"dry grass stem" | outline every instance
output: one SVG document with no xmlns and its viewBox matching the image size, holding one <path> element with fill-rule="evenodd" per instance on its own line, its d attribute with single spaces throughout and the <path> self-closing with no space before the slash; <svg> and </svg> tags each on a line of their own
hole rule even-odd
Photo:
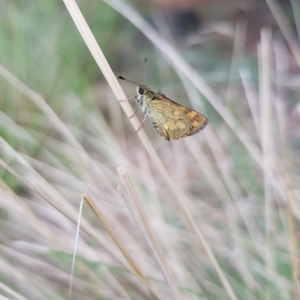
<svg viewBox="0 0 300 300">
<path fill-rule="evenodd" d="M 136 26 L 153 44 L 164 56 L 176 70 L 177 72 L 181 72 L 189 81 L 193 83 L 196 88 L 203 94 L 214 108 L 240 140 L 258 165 L 262 168 L 262 158 L 261 151 L 253 141 L 247 132 L 241 126 L 237 126 L 236 120 L 231 113 L 225 106 L 221 100 L 208 85 L 197 71 L 187 64 L 178 51 L 169 43 L 159 35 L 140 15 L 124 2 L 119 0 L 104 1 L 112 7 Z"/>
<path fill-rule="evenodd" d="M 100 211 L 96 206 L 93 201 L 88 194 L 84 193 L 82 196 L 84 199 L 86 201 L 97 217 L 99 221 L 109 235 L 112 239 L 113 241 L 120 250 L 128 262 L 132 269 L 131 269 L 136 275 L 140 280 L 140 281 L 144 283 L 147 287 L 152 296 L 156 299 L 161 299 L 156 294 L 153 289 L 149 281 L 142 271 L 140 269 L 134 260 L 116 234 L 103 215 Z"/>
<path fill-rule="evenodd" d="M 232 100 L 236 98 L 236 95 L 235 90 L 237 85 L 236 83 L 238 72 L 238 70 L 242 60 L 245 46 L 245 42 L 247 27 L 247 23 L 246 19 L 242 17 L 237 20 L 236 24 L 235 31 L 233 48 L 231 64 L 228 81 L 228 85 L 225 99 L 225 103 L 228 109 L 230 109 L 230 103 L 232 103 Z"/>
<path fill-rule="evenodd" d="M 115 259 L 122 265 L 123 265 L 132 272 L 137 275 L 137 278 L 150 290 L 153 295 L 156 295 L 149 283 L 147 279 L 145 281 L 146 276 L 142 273 L 129 255 L 129 265 L 124 260 L 120 258 L 118 254 L 105 243 L 102 239 L 98 237 L 93 228 L 89 226 L 83 218 L 83 224 L 81 225 L 81 229 L 92 238 Z M 48 203 L 63 215 L 75 224 L 77 223 L 77 218 L 74 213 L 74 217 L 70 212 L 67 213 L 63 210 L 51 199 L 46 196 L 37 188 L 28 181 L 21 176 L 12 168 L 8 165 L 0 158 L 0 165 L 9 172 L 17 178 L 21 182 L 26 186 L 33 191 L 40 197 Z M 121 244 L 114 233 L 110 231 L 113 240 L 117 245 L 121 247 L 121 252 L 126 251 L 125 247 Z M 91 201 L 87 201 L 99 218 L 98 213 L 102 214 L 97 209 L 93 203 L 91 205 Z M 110 227 L 105 220 L 101 220 L 106 223 L 108 229 Z M 2 143 L 6 143 L 3 141 L 2 139 Z M 136 269 L 133 268 L 135 265 Z M 87 199 L 86 197 L 83 198 Z M 128 257 L 124 255 L 127 258 Z"/>
<path fill-rule="evenodd" d="M 117 170 L 120 176 L 129 196 L 132 201 L 127 203 L 129 207 L 130 205 L 133 215 L 136 210 L 139 218 L 139 223 L 143 224 L 140 227 L 152 250 L 155 256 L 157 262 L 161 269 L 167 283 L 173 295 L 174 299 L 181 299 L 180 293 L 174 278 L 169 268 L 165 258 L 161 249 L 158 243 L 155 238 L 155 234 L 154 234 L 147 216 L 142 207 L 136 191 L 130 178 L 127 172 L 124 168 L 120 167 Z"/>
<path fill-rule="evenodd" d="M 300 68 L 300 52 L 299 43 L 295 38 L 289 21 L 282 10 L 281 9 L 277 1 L 275 0 L 265 0 L 268 5 L 271 11 L 287 42 L 294 56 L 296 61 Z M 299 15 L 296 19 L 296 20 L 299 19 Z"/>
<path fill-rule="evenodd" d="M 19 294 L 6 285 L 4 283 L 0 282 L 0 290 L 4 291 L 2 292 L 8 294 L 13 297 L 15 298 L 13 299 L 20 300 L 28 300 L 28 299 Z"/>
<path fill-rule="evenodd" d="M 133 116 L 133 111 L 128 101 L 123 101 L 126 97 L 95 39 L 74 0 L 64 0 L 64 2 L 77 27 L 88 47 L 99 67 L 107 80 L 125 112 L 128 117 Z M 184 202 L 179 195 L 167 172 L 145 133 L 144 130 L 139 130 L 138 134 L 144 146 L 173 193 L 175 199 L 189 227 L 196 235 L 200 244 L 203 246 L 227 293 L 231 300 L 235 300 L 237 299 L 230 284 L 214 256 L 212 251 L 201 232 L 197 227 L 193 219 Z M 186 63 L 180 66 L 185 70 L 185 74 L 193 73 L 198 79 L 196 83 L 197 84 L 203 87 L 209 99 L 216 99 L 212 92 L 194 70 L 188 69 Z M 252 143 L 248 143 L 248 137 L 239 129 L 241 139 L 248 145 L 247 147 L 253 148 L 250 152 L 259 161 L 258 154 Z M 178 61 L 179 57 L 172 47 L 165 45 L 170 51 L 170 59 Z M 139 127 L 139 123 L 137 117 L 135 116 L 129 119 L 136 131 Z M 227 122 L 232 125 L 233 129 L 235 126 L 233 120 L 227 115 Z M 223 114 L 219 107 L 220 102 L 214 102 L 215 109 Z M 138 15 L 136 19 L 140 20 L 141 19 Z M 117 8 L 119 9 L 124 5 L 122 5 Z M 128 10 L 127 6 L 124 10 Z"/>
<path fill-rule="evenodd" d="M 179 300 L 183 299 L 300 300 L 300 275 L 298 229 L 300 217 L 300 135 L 298 130 L 300 119 L 300 50 L 296 30 L 300 35 L 300 5 L 297 0 L 286 3 L 270 0 L 263 7 L 255 0 L 251 9 L 241 13 L 236 3 L 226 7 L 227 15 L 219 14 L 220 10 L 212 1 L 190 12 L 142 3 L 136 5 L 123 0 L 88 1 L 65 0 L 32 2 L 6 1 L 0 12 L 0 22 L 3 33 L 0 37 L 0 91 L 0 249 L 0 299 L 67 299 L 76 223 L 78 232 L 72 292 L 72 299 L 144 299 Z M 153 89 L 207 116 L 210 124 L 200 133 L 177 142 L 169 142 L 161 138 L 148 122 L 135 134 L 142 118 L 142 111 L 130 118 L 139 104 L 134 96 L 129 104 L 121 85 L 133 96 L 133 87 L 118 80 L 114 74 L 128 72 L 130 80 L 140 75 L 144 57 L 149 59 L 148 80 Z M 88 207 L 78 219 L 79 198 L 83 192 Z M 210 10 L 209 16 L 202 18 L 202 9 Z M 193 28 L 184 26 L 193 20 Z"/>
<path fill-rule="evenodd" d="M 59 133 L 63 135 L 66 140 L 70 143 L 72 147 L 77 150 L 78 157 L 83 166 L 81 170 L 89 181 L 93 183 L 93 177 L 90 175 L 95 168 L 95 166 L 92 162 L 89 156 L 82 146 L 66 125 L 57 115 L 51 108 L 44 99 L 33 90 L 32 90 L 5 68 L 0 64 L 0 76 L 6 80 L 14 87 L 20 92 L 30 99 L 46 116 L 50 123 Z M 98 167 L 97 172 L 101 174 L 101 170 Z M 85 171 L 88 169 L 90 171 Z"/>
<path fill-rule="evenodd" d="M 287 58 L 287 52 L 285 47 L 275 46 L 274 50 L 276 62 L 276 78 L 278 94 L 276 98 L 275 105 L 279 131 L 281 151 L 281 157 L 275 162 L 282 166 L 282 170 L 281 179 L 283 183 L 285 195 L 284 199 L 285 201 L 288 225 L 287 228 L 289 238 L 288 239 L 289 245 L 290 259 L 292 270 L 294 285 L 294 300 L 300 300 L 299 285 L 297 278 L 299 254 L 297 232 L 297 218 L 295 205 L 297 202 L 297 198 L 294 191 L 294 185 L 289 168 L 289 153 L 287 136 L 288 134 L 287 129 L 288 117 L 286 104 L 282 98 L 284 94 L 280 82 L 288 70 Z"/>
<path fill-rule="evenodd" d="M 260 115 L 258 101 L 258 96 L 253 83 L 250 80 L 248 72 L 246 70 L 240 69 L 240 73 L 241 81 L 242 81 L 248 103 L 251 113 L 252 117 L 255 127 L 258 139 L 261 143 L 261 132 Z"/>
<path fill-rule="evenodd" d="M 300 5 L 298 1 L 296 0 L 291 0 L 291 3 L 293 11 L 294 18 L 297 32 L 298 38 L 298 43 L 300 40 L 300 21 L 299 17 L 300 11 Z"/>
<path fill-rule="evenodd" d="M 261 70 L 261 98 L 262 135 L 262 144 L 264 159 L 264 190 L 265 212 L 265 259 L 267 279 L 272 282 L 273 264 L 270 251 L 271 247 L 272 217 L 271 209 L 272 203 L 272 183 L 271 185 L 272 172 L 271 168 L 273 159 L 272 138 L 272 111 L 271 92 L 272 94 L 271 85 L 271 67 L 272 63 L 271 56 L 271 44 L 272 38 L 271 31 L 268 27 L 261 30 L 261 63 L 262 61 Z M 268 290 L 270 285 L 268 283 L 267 293 L 267 297 L 270 297 Z"/>
</svg>

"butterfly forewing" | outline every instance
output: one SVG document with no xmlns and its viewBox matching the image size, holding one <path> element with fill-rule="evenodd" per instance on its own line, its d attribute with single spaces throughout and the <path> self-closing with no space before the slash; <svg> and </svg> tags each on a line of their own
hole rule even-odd
<svg viewBox="0 0 300 300">
<path fill-rule="evenodd" d="M 208 121 L 206 117 L 199 113 L 175 102 L 160 94 L 157 94 L 157 98 L 149 102 L 149 117 L 152 125 L 159 134 L 167 140 L 178 140 L 196 133 L 203 129 L 207 125 Z"/>
</svg>

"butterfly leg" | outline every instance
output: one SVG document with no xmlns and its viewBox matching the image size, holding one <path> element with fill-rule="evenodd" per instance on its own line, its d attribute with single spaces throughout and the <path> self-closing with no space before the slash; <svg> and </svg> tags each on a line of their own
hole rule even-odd
<svg viewBox="0 0 300 300">
<path fill-rule="evenodd" d="M 136 129 L 136 133 L 140 130 L 141 126 L 142 128 L 144 124 L 147 119 L 148 118 L 144 118 L 141 124 L 137 130 Z"/>
<path fill-rule="evenodd" d="M 130 119 L 137 114 L 137 112 L 141 109 L 138 107 L 132 116 L 129 117 L 129 119 Z"/>
</svg>

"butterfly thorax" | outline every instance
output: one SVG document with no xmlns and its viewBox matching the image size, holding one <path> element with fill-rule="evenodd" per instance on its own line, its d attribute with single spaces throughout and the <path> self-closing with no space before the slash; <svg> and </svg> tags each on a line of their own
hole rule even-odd
<svg viewBox="0 0 300 300">
<path fill-rule="evenodd" d="M 149 112 L 148 110 L 148 106 L 151 101 L 156 98 L 156 93 L 151 90 L 150 86 L 149 86 L 142 82 L 138 87 L 137 85 L 137 101 L 143 113 L 148 116 Z"/>
</svg>

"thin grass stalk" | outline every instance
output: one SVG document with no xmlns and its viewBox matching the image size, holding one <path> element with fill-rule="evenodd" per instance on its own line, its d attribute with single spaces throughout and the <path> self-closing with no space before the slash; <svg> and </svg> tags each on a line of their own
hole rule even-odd
<svg viewBox="0 0 300 300">
<path fill-rule="evenodd" d="M 111 87 L 127 116 L 130 117 L 133 115 L 133 111 L 122 89 L 95 39 L 79 9 L 75 1 L 73 0 L 63 0 L 74 22 L 82 36 L 94 58 Z M 162 176 L 171 190 L 178 205 L 191 231 L 196 234 L 199 244 L 203 246 L 230 299 L 235 300 L 237 299 L 229 282 L 220 267 L 210 247 L 201 232 L 197 227 L 186 205 L 179 195 L 175 187 L 162 163 L 149 140 L 142 127 L 137 133 L 153 161 L 162 175 Z M 136 116 L 129 119 L 136 131 L 139 128 L 140 124 Z M 257 151 L 253 148 L 253 152 L 258 160 Z"/>
<path fill-rule="evenodd" d="M 148 177 L 144 176 L 143 181 L 148 183 L 147 184 L 147 188 L 152 196 L 151 206 L 151 210 L 154 215 L 155 215 L 157 219 L 162 220 L 164 220 L 164 216 L 163 211 L 162 204 L 159 199 L 157 183 L 155 180 L 155 176 L 154 174 L 156 170 L 152 168 L 152 161 L 148 159 L 148 154 L 143 150 L 144 151 L 139 151 L 138 156 L 139 165 Z"/>
<path fill-rule="evenodd" d="M 155 255 L 156 260 L 158 263 L 169 287 L 173 295 L 174 299 L 181 299 L 180 293 L 175 280 L 169 268 L 165 258 L 161 249 L 157 241 L 156 240 L 152 231 L 150 223 L 141 205 L 139 200 L 138 195 L 130 178 L 125 168 L 119 167 L 117 170 L 122 180 L 122 181 L 126 188 L 127 192 L 130 197 L 132 201 L 128 203 L 131 207 L 131 211 L 136 211 L 139 217 L 139 222 L 143 226 L 140 226 L 152 250 Z"/>
<path fill-rule="evenodd" d="M 260 116 L 257 93 L 256 94 L 255 88 L 253 84 L 250 80 L 249 72 L 243 69 L 240 69 L 239 73 L 240 73 L 241 80 L 244 88 L 245 93 L 251 113 L 254 124 L 256 131 L 258 140 L 261 142 L 261 133 Z"/>
<path fill-rule="evenodd" d="M 263 170 L 263 163 L 261 151 L 254 142 L 248 132 L 243 129 L 228 109 L 223 104 L 221 100 L 207 84 L 196 70 L 195 70 L 183 60 L 179 52 L 166 41 L 158 35 L 156 31 L 131 7 L 121 0 L 103 0 L 136 26 L 157 48 L 173 66 L 177 72 L 184 74 L 206 98 L 227 124 L 229 127 L 238 138 L 248 151 L 253 160 L 259 168 Z M 281 187 L 277 185 L 275 181 L 273 181 L 273 188 L 283 195 Z"/>
<path fill-rule="evenodd" d="M 140 219 L 137 213 L 137 209 L 135 209 L 133 204 L 131 200 L 130 199 L 131 195 L 129 193 L 125 193 L 121 185 L 120 187 L 120 184 L 117 188 L 119 192 L 120 192 L 129 211 L 136 225 L 137 226 L 144 237 L 147 245 L 155 260 L 157 264 L 160 268 L 164 277 L 166 282 L 170 288 L 171 291 L 174 297 L 176 297 L 176 293 L 174 296 L 173 289 L 177 289 L 177 285 L 172 289 L 173 288 L 169 286 L 174 283 L 168 279 L 168 274 L 166 273 L 165 266 L 161 263 L 157 253 L 156 254 L 156 250 L 152 245 L 149 236 L 145 231 L 145 227 L 140 220 Z M 118 174 L 119 172 L 119 168 L 118 168 Z M 122 177 L 121 173 L 119 175 Z M 180 292 L 178 291 L 177 295 Z M 121 181 L 124 182 L 124 180 Z"/>
<path fill-rule="evenodd" d="M 198 143 L 191 139 L 184 141 L 186 145 L 198 166 L 202 171 L 204 175 L 207 179 L 210 185 L 216 194 L 219 198 L 221 200 L 225 202 L 230 201 L 230 196 L 227 190 L 226 186 L 219 176 L 219 173 L 214 170 L 209 162 L 209 158 L 207 156 L 203 151 L 201 147 Z"/>
<path fill-rule="evenodd" d="M 99 221 L 109 235 L 120 250 L 134 271 L 137 276 L 144 282 L 147 283 L 147 287 L 150 286 L 149 290 L 150 294 L 155 298 L 153 299 L 160 299 L 153 290 L 149 281 L 142 271 L 140 269 L 132 257 L 127 250 L 124 245 L 120 240 L 115 232 L 106 220 L 105 218 L 95 204 L 88 194 L 84 193 L 82 196 L 87 203 L 93 211 L 97 217 Z"/>
<path fill-rule="evenodd" d="M 0 290 L 5 293 L 8 294 L 14 298 L 14 299 L 19 300 L 29 300 L 23 296 L 19 294 L 14 290 L 13 290 L 9 287 L 3 283 L 1 281 L 0 283 Z"/>
<path fill-rule="evenodd" d="M 84 152 L 84 150 L 82 146 L 67 127 L 58 117 L 54 111 L 50 108 L 45 100 L 33 90 L 27 86 L 15 76 L 4 67 L 0 64 L 0 76 L 6 80 L 19 91 L 30 99 L 31 99 L 34 104 L 43 111 L 52 124 L 57 127 L 58 131 L 62 133 L 69 141 L 72 145 L 74 147 Z"/>
<path fill-rule="evenodd" d="M 0 158 L 0 166 L 10 173 L 11 174 L 29 189 L 32 191 L 58 211 L 68 219 L 75 224 L 77 223 L 77 219 L 64 211 L 57 205 L 51 200 L 47 197 L 37 188 L 31 183 L 25 179 L 24 178 L 24 177 L 19 174 L 5 162 Z M 91 232 L 89 232 L 91 231 L 84 226 L 86 225 L 82 225 L 82 229 L 86 234 L 95 239 L 98 243 L 105 248 L 105 244 L 104 246 L 102 245 L 103 243 L 98 239 L 97 239 L 96 235 Z M 120 260 L 109 251 L 107 249 L 107 252 L 111 254 L 116 260 L 120 262 Z"/>
<path fill-rule="evenodd" d="M 291 0 L 291 2 L 294 18 L 295 23 L 298 37 L 298 42 L 300 42 L 300 17 L 299 19 L 300 11 L 300 5 L 298 1 L 296 0 Z"/>
<path fill-rule="evenodd" d="M 281 154 L 280 159 L 278 159 L 276 163 L 282 166 L 282 171 L 281 178 L 284 187 L 286 211 L 288 223 L 287 225 L 290 260 L 293 277 L 293 294 L 294 300 L 300 300 L 299 286 L 300 288 L 297 278 L 297 266 L 299 257 L 297 231 L 297 219 L 295 209 L 296 197 L 293 188 L 293 181 L 289 169 L 289 163 L 288 159 L 289 153 L 287 135 L 287 121 L 288 119 L 284 96 L 283 89 L 280 85 L 281 80 L 286 76 L 286 71 L 288 70 L 288 66 L 286 62 L 286 55 L 285 47 L 278 47 L 277 45 L 274 49 L 276 59 L 277 73 L 276 79 L 277 83 L 278 96 L 276 98 L 275 104 L 279 133 L 281 149 Z"/>
<path fill-rule="evenodd" d="M 188 149 L 193 156 L 199 167 L 210 183 L 211 187 L 215 190 L 215 192 L 219 197 L 220 200 L 225 202 L 230 201 L 230 196 L 228 191 L 223 180 L 219 177 L 223 177 L 219 173 L 214 171 L 209 162 L 209 158 L 207 156 L 203 151 L 201 145 L 193 139 L 183 139 Z M 179 72 L 177 73 L 182 83 L 191 103 L 196 104 L 194 103 L 199 103 L 198 93 L 195 88 L 191 86 L 187 79 Z M 208 126 L 204 132 L 205 137 L 212 152 L 214 150 L 209 141 L 211 134 L 215 134 L 212 128 Z M 217 146 L 216 149 L 220 149 Z M 202 107 L 200 106 L 200 107 L 202 111 Z"/>
<path fill-rule="evenodd" d="M 153 290 L 152 286 L 146 281 L 138 274 L 136 272 L 131 266 L 131 265 L 120 259 L 117 254 L 107 247 L 105 243 L 97 237 L 97 236 L 90 227 L 86 224 L 82 224 L 81 227 L 82 230 L 93 239 L 108 253 L 117 261 L 131 272 L 136 275 L 136 276 L 140 281 L 142 283 L 148 288 L 155 299 L 161 299 L 155 295 L 157 294 Z M 0 165 L 6 170 L 13 175 L 28 188 L 34 192 L 40 197 L 61 213 L 63 215 L 76 225 L 77 219 L 70 214 L 64 211 L 62 211 L 60 207 L 47 197 L 37 188 L 32 184 L 26 180 L 20 175 L 12 168 L 8 165 L 0 158 Z"/>
<path fill-rule="evenodd" d="M 29 98 L 37 107 L 42 110 L 51 124 L 59 133 L 63 135 L 74 148 L 78 150 L 78 157 L 84 168 L 80 171 L 84 172 L 84 176 L 96 185 L 98 183 L 94 182 L 94 178 L 95 177 L 91 176 L 91 172 L 94 168 L 95 164 L 92 163 L 88 154 L 69 129 L 64 123 L 51 108 L 43 98 L 33 90 L 27 86 L 15 76 L 0 64 L 0 76 L 6 80 L 14 87 L 20 92 Z M 107 179 L 103 174 L 102 178 L 105 182 Z M 101 171 L 98 167 L 97 171 L 101 174 Z"/>
<path fill-rule="evenodd" d="M 192 153 L 196 161 L 199 165 L 208 179 L 208 180 L 212 182 L 212 188 L 215 189 L 217 194 L 223 203 L 234 202 L 234 206 L 233 209 L 238 209 L 238 201 L 243 196 L 229 169 L 231 166 L 229 161 L 229 157 L 226 157 L 224 151 L 222 151 L 222 146 L 218 139 L 216 134 L 210 126 L 204 132 L 205 136 L 223 177 L 223 182 L 216 176 L 212 177 L 208 176 L 212 171 L 210 167 L 204 165 L 208 159 L 202 152 L 201 146 L 192 139 L 183 140 L 190 145 L 188 148 Z M 229 211 L 227 208 L 227 222 L 232 232 L 232 237 L 237 243 L 237 247 L 240 249 L 244 248 L 236 237 L 241 235 L 239 228 L 235 225 L 238 223 L 237 213 L 232 211 L 229 218 Z M 179 73 L 178 74 L 192 103 L 197 103 L 196 99 L 197 95 L 193 91 L 195 90 L 188 83 L 186 79 Z M 251 225 L 247 221 L 243 214 L 240 214 L 249 232 L 252 236 L 259 255 L 261 242 L 257 240 L 257 235 L 254 235 L 251 229 Z M 243 264 L 243 263 L 238 260 L 236 261 L 237 267 L 245 277 L 251 282 L 255 281 L 251 274 Z M 225 181 L 226 187 L 224 184 Z"/>
<path fill-rule="evenodd" d="M 22 166 L 27 172 L 27 176 L 31 176 L 35 178 L 35 184 L 47 189 L 47 190 L 51 192 L 53 199 L 48 203 L 57 209 L 60 213 L 64 213 L 62 208 L 69 211 L 69 216 L 73 213 L 76 214 L 75 210 L 67 201 L 59 202 L 59 200 L 65 200 L 54 188 L 53 186 L 49 185 L 43 177 L 34 170 L 32 166 L 18 153 L 2 138 L 0 136 L 0 150 L 16 163 Z M 14 172 L 13 175 L 15 176 L 25 184 L 40 193 L 40 189 L 35 186 L 30 182 L 23 176 L 18 176 L 17 177 L 18 173 L 6 163 L 2 160 L 1 160 L 6 169 L 11 173 Z"/>
<path fill-rule="evenodd" d="M 83 198 L 80 202 L 78 217 L 78 221 L 76 231 L 75 241 L 74 245 L 74 249 L 72 259 L 71 271 L 69 289 L 69 296 L 71 299 L 72 292 L 73 278 L 75 262 L 76 255 L 77 251 L 78 241 L 79 237 L 81 220 L 83 203 Z"/>
<path fill-rule="evenodd" d="M 268 5 L 281 31 L 282 31 L 283 35 L 287 42 L 296 61 L 300 68 L 300 50 L 299 46 L 300 46 L 298 42 L 294 36 L 293 31 L 290 25 L 290 23 L 288 19 L 285 15 L 280 6 L 276 0 L 265 0 Z"/>
<path fill-rule="evenodd" d="M 27 218 L 30 219 L 30 222 L 34 223 L 34 226 L 38 227 L 40 232 L 45 236 L 47 237 L 47 238 L 50 242 L 52 244 L 58 245 L 62 247 L 63 246 L 57 238 L 54 233 L 52 233 L 46 225 L 42 222 L 40 220 L 35 214 L 30 207 L 11 190 L 1 179 L 0 181 L 0 187 L 3 191 L 7 192 L 9 196 L 11 196 L 12 200 L 13 200 L 12 204 L 17 206 L 21 208 L 22 212 L 26 214 Z M 3 171 L 5 170 L 3 167 Z"/>
<path fill-rule="evenodd" d="M 247 28 L 247 20 L 243 17 L 242 17 L 237 20 L 235 29 L 233 49 L 230 69 L 229 74 L 227 90 L 225 100 L 226 107 L 231 110 L 231 106 L 232 100 L 236 98 L 235 91 L 236 83 L 236 79 L 238 72 L 239 66 L 241 62 L 243 55 L 245 45 L 245 41 Z"/>
<path fill-rule="evenodd" d="M 135 211 L 131 202 L 129 198 L 130 196 L 124 192 L 124 191 L 121 185 L 120 184 L 117 188 L 119 192 L 120 192 L 129 211 L 136 225 L 145 238 L 147 245 L 149 249 L 152 253 L 155 259 L 157 258 L 154 252 L 149 239 L 145 232 L 145 231 L 140 221 L 136 211 Z M 156 261 L 160 267 L 158 259 Z M 167 283 L 167 279 L 165 277 L 165 279 Z"/>
<path fill-rule="evenodd" d="M 105 278 L 108 282 L 109 281 L 110 286 L 122 297 L 122 300 L 132 300 L 132 299 L 125 289 L 119 282 L 115 277 L 108 269 L 105 265 L 101 266 L 101 273 L 104 273 Z"/>
<path fill-rule="evenodd" d="M 282 156 L 280 160 L 283 167 L 283 177 L 285 193 L 286 205 L 286 211 L 288 223 L 288 237 L 290 258 L 293 277 L 293 295 L 295 300 L 300 300 L 300 295 L 299 291 L 300 287 L 297 277 L 299 256 L 298 246 L 297 227 L 297 222 L 294 211 L 294 203 L 296 202 L 296 198 L 294 194 L 292 180 L 289 171 L 287 157 L 286 140 L 284 130 L 284 126 L 280 120 L 280 114 L 282 114 L 282 109 L 278 110 L 277 107 L 278 118 L 280 125 L 280 130 L 281 148 Z"/>
<path fill-rule="evenodd" d="M 223 176 L 224 181 L 220 180 L 217 175 L 212 175 L 213 171 L 212 171 L 210 166 L 205 166 L 208 159 L 202 150 L 198 143 L 191 139 L 184 140 L 195 159 L 210 182 L 212 187 L 216 192 L 220 199 L 223 203 L 230 202 L 234 201 L 235 203 L 240 197 L 242 193 L 236 193 L 238 187 L 235 183 L 229 171 L 228 167 L 228 158 L 225 158 L 225 154 L 220 150 L 222 147 L 218 140 L 216 135 L 210 127 L 207 127 L 204 133 L 211 150 L 220 169 Z M 240 236 L 240 233 L 236 233 L 239 231 L 236 225 L 237 223 L 237 214 L 235 213 L 233 218 L 232 216 L 227 218 L 229 226 L 232 231 L 232 235 Z M 193 93 L 193 89 L 187 84 L 187 79 L 183 77 L 179 72 L 178 75 L 181 79 L 181 80 L 190 99 L 195 101 L 190 101 L 193 103 L 198 102 L 193 99 L 197 96 Z M 251 281 L 253 282 L 253 280 L 250 273 L 244 268 L 242 264 L 237 261 L 237 267 L 247 279 L 251 277 Z M 245 219 L 246 227 L 249 228 L 249 227 Z M 223 161 L 226 165 L 220 163 Z M 217 151 L 214 149 L 220 149 Z M 224 184 L 225 181 L 226 187 Z"/>
<path fill-rule="evenodd" d="M 11 278 L 13 283 L 13 287 L 17 290 L 23 291 L 22 293 L 26 294 L 29 299 L 44 299 L 43 292 L 46 287 L 41 285 L 39 286 L 35 279 L 40 279 L 40 276 L 31 272 L 26 269 L 22 268 L 22 266 L 18 265 L 14 268 L 12 266 L 12 261 L 6 258 L 10 258 L 10 253 L 6 253 L 13 251 L 9 248 L 8 251 L 3 250 L 4 247 L 0 245 L 1 251 L 4 255 L 0 257 L 0 271 L 1 275 L 8 279 Z M 40 289 L 35 289 L 36 285 L 40 287 Z M 13 296 L 8 299 L 15 299 Z M 18 260 L 18 257 L 14 260 L 14 261 Z"/>
<path fill-rule="evenodd" d="M 130 21 L 133 24 L 143 33 L 164 56 L 174 68 L 188 78 L 200 92 L 206 97 L 209 102 L 223 119 L 244 145 L 253 159 L 261 169 L 262 167 L 262 159 L 261 152 L 249 135 L 241 126 L 237 126 L 236 120 L 229 110 L 224 106 L 221 100 L 207 84 L 197 71 L 187 64 L 176 49 L 164 39 L 158 35 L 158 33 L 131 7 L 123 1 L 117 0 L 103 0 L 109 5 Z"/>
<path fill-rule="evenodd" d="M 271 215 L 272 197 L 271 176 L 272 144 L 271 139 L 272 133 L 271 129 L 272 123 L 272 114 L 271 91 L 271 43 L 272 37 L 270 28 L 263 28 L 261 32 L 261 73 L 261 94 L 262 100 L 261 98 L 262 107 L 261 105 L 262 129 L 262 143 L 264 162 L 264 190 L 265 212 L 265 263 L 267 279 L 266 299 L 271 299 L 270 283 L 272 282 L 272 259 L 270 254 L 271 244 L 271 234 L 272 224 Z"/>
<path fill-rule="evenodd" d="M 57 267 L 53 265 L 51 258 L 49 262 L 42 261 L 40 256 L 48 252 L 48 247 L 45 246 L 42 251 L 37 250 L 37 253 L 34 249 L 30 249 L 31 253 L 27 254 L 24 253 L 23 248 L 19 251 L 12 248 L 11 244 L 10 247 L 5 247 L 0 245 L 0 252 L 13 261 L 15 266 L 19 266 L 15 269 L 21 274 L 28 280 L 29 278 L 28 284 L 19 282 L 22 290 L 22 286 L 26 285 L 27 289 L 34 289 L 36 283 L 30 279 L 32 278 L 27 276 L 30 272 L 34 272 L 34 276 L 39 276 L 35 270 L 39 270 L 45 274 L 51 274 L 51 277 L 55 278 L 63 284 L 61 285 L 67 286 L 69 282 L 70 276 L 68 272 L 63 271 Z M 78 291 L 80 288 L 84 289 L 88 288 L 95 293 L 101 292 L 100 294 L 104 296 L 110 293 L 107 289 L 107 287 L 93 272 L 92 276 L 86 272 L 84 279 L 74 278 L 74 283 L 73 287 Z M 77 268 L 84 263 L 79 260 L 77 263 Z M 45 299 L 40 297 L 38 298 L 34 297 L 30 297 L 30 299 Z M 33 254 L 37 254 L 38 258 L 31 256 L 29 256 Z M 29 249 L 27 247 L 25 251 L 26 253 Z M 1 270 L 1 274 L 4 274 L 3 270 Z M 9 268 L 13 267 L 10 263 Z M 33 247 L 37 246 L 34 243 Z M 15 242 L 13 246 L 16 246 Z M 92 271 L 88 269 L 90 272 Z M 91 277 L 93 280 L 92 282 Z"/>
<path fill-rule="evenodd" d="M 0 181 L 0 185 L 3 189 L 2 191 L 3 201 L 8 202 L 7 205 L 9 205 L 12 201 L 13 207 L 13 213 L 19 214 L 22 220 L 26 220 L 27 226 L 33 229 L 33 232 L 37 231 L 40 234 L 45 236 L 48 245 L 49 240 L 50 242 L 50 249 L 64 249 L 61 251 L 64 251 L 66 247 L 65 243 L 62 244 L 61 241 L 62 235 L 57 236 L 57 232 L 55 238 L 51 238 L 46 233 L 51 232 L 51 228 L 41 221 L 33 214 L 31 210 L 29 212 L 27 206 L 25 206 L 24 200 L 21 196 L 20 198 L 16 195 L 9 189 Z M 85 279 L 91 282 L 96 286 L 101 289 L 101 294 L 104 288 L 105 289 L 102 285 L 102 283 L 99 279 L 83 262 L 79 261 L 77 265 L 77 269 L 79 269 L 84 273 Z M 15 251 L 15 257 L 11 257 L 16 265 L 22 265 L 22 260 L 26 262 L 25 264 L 29 267 L 34 269 L 34 260 L 25 255 L 23 259 L 21 258 L 24 253 Z M 19 241 L 9 245 L 12 247 L 17 247 L 19 250 L 19 247 L 28 249 L 34 253 L 37 251 L 38 255 L 40 254 L 40 250 L 35 249 L 40 247 L 35 244 L 28 243 L 24 241 Z M 14 202 L 18 202 L 17 206 L 18 212 L 15 211 L 14 206 L 15 208 Z M 48 246 L 44 246 L 42 252 L 48 251 Z M 12 251 L 12 248 L 8 248 L 7 251 L 10 255 Z M 38 240 L 43 244 L 44 244 L 43 238 Z M 6 251 L 2 247 L 1 252 Z M 3 194 L 3 191 L 7 192 L 7 194 Z M 17 226 L 14 222 L 13 226 Z M 22 209 L 19 211 L 18 207 Z M 45 227 L 47 231 L 45 233 Z M 52 275 L 53 270 L 51 270 Z M 5 234 L 4 232 L 1 234 Z M 61 278 L 60 276 L 57 277 Z"/>
</svg>

